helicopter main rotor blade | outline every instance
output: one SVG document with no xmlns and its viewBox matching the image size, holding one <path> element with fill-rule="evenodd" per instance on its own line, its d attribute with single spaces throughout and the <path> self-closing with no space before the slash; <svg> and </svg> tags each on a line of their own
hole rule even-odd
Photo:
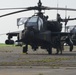
<svg viewBox="0 0 76 75">
<path fill-rule="evenodd" d="M 0 16 L 0 18 L 6 16 L 18 13 L 26 11 L 30 11 L 28 10 L 21 10 L 17 11 L 5 14 Z"/>
<path fill-rule="evenodd" d="M 21 10 L 9 13 L 5 14 L 0 16 L 0 18 L 6 16 L 18 13 L 28 11 L 32 10 L 36 10 L 40 9 L 36 6 L 33 7 L 22 8 L 23 9 L 25 10 Z M 9 9 L 5 9 L 6 10 L 14 9 L 14 8 L 7 8 Z M 20 8 L 18 8 L 18 9 L 22 9 Z M 15 10 L 16 9 L 17 9 L 16 7 Z M 4 9 L 3 9 L 3 10 L 4 10 Z"/>
<path fill-rule="evenodd" d="M 55 7 L 50 7 L 42 6 L 46 9 L 44 10 L 65 10 L 72 11 L 76 11 L 76 9 L 70 8 L 63 8 L 57 7 L 59 8 Z"/>
<path fill-rule="evenodd" d="M 23 7 L 21 8 L 0 8 L 0 10 L 10 10 L 21 9 L 27 9 Z"/>
<path fill-rule="evenodd" d="M 31 7 L 25 7 L 13 8 L 0 8 L 0 10 L 10 10 L 21 9 L 34 10 L 40 10 L 38 9 L 45 10 L 65 10 L 72 11 L 76 11 L 76 9 L 70 8 L 61 8 L 57 7 L 59 8 L 55 7 L 49 7 L 45 6 L 37 7 L 39 6 L 35 6 Z"/>
<path fill-rule="evenodd" d="M 33 6 L 35 7 L 30 7 L 27 9 L 32 10 L 62 10 L 66 11 L 64 10 L 71 11 L 76 11 L 76 9 L 70 8 L 61 8 L 57 7 L 59 8 L 55 7 L 49 7 L 43 6 L 39 7 L 37 6 Z"/>
<path fill-rule="evenodd" d="M 63 8 L 57 7 L 59 8 L 55 7 L 48 7 L 44 6 L 38 7 L 39 6 L 36 6 L 32 7 L 28 7 L 29 10 L 62 10 L 66 11 L 64 10 L 71 11 L 76 11 L 76 9 L 70 8 Z"/>
<path fill-rule="evenodd" d="M 9 13 L 5 14 L 0 16 L 0 18 L 6 16 L 18 13 L 26 11 L 35 10 L 41 11 L 42 10 L 65 10 L 72 11 L 76 11 L 76 9 L 68 8 L 62 8 L 52 7 L 40 6 L 42 7 L 35 6 L 33 7 L 21 8 L 9 8 L 5 9 L 7 8 L 1 10 L 5 10 L 16 9 L 23 9 L 25 10 L 21 10 Z"/>
<path fill-rule="evenodd" d="M 38 10 L 38 6 L 34 6 L 32 7 L 25 7 L 13 8 L 0 8 L 0 10 L 12 10 L 19 9 L 23 9 L 34 10 Z"/>
</svg>

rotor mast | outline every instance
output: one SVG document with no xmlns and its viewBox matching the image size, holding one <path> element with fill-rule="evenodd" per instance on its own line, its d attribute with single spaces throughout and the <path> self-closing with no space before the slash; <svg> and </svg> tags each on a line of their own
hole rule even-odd
<svg viewBox="0 0 76 75">
<path fill-rule="evenodd" d="M 38 12 L 38 14 L 37 12 L 38 16 L 42 17 L 43 15 L 42 11 L 41 13 L 42 9 L 42 4 L 41 0 L 39 0 L 38 5 L 38 10 L 37 8 Z"/>
<path fill-rule="evenodd" d="M 41 0 L 39 0 L 38 4 L 38 8 L 39 8 L 38 10 L 41 14 L 41 9 L 42 5 Z"/>
</svg>

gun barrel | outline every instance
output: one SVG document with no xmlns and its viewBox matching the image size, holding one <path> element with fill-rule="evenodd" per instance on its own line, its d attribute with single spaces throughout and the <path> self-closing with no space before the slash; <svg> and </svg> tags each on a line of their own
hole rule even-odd
<svg viewBox="0 0 76 75">
<path fill-rule="evenodd" d="M 71 18 L 69 19 L 64 19 L 67 20 L 76 20 L 76 18 Z"/>
<path fill-rule="evenodd" d="M 76 20 L 76 18 L 69 18 L 67 19 L 62 19 L 62 22 L 67 22 L 72 20 Z"/>
</svg>

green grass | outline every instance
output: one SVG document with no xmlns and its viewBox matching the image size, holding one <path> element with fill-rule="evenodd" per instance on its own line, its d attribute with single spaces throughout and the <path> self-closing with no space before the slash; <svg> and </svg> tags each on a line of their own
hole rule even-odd
<svg viewBox="0 0 76 75">
<path fill-rule="evenodd" d="M 0 43 L 0 47 L 5 46 L 15 46 L 13 45 L 7 45 L 3 43 Z"/>
</svg>

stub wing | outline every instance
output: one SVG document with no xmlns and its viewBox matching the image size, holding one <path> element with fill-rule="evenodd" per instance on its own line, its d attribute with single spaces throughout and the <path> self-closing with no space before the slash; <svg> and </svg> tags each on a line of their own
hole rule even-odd
<svg viewBox="0 0 76 75">
<path fill-rule="evenodd" d="M 70 36 L 74 33 L 66 32 L 51 32 L 51 35 L 54 36 L 54 35 L 57 36 L 55 35 L 65 36 L 69 36 L 70 34 Z"/>
</svg>

